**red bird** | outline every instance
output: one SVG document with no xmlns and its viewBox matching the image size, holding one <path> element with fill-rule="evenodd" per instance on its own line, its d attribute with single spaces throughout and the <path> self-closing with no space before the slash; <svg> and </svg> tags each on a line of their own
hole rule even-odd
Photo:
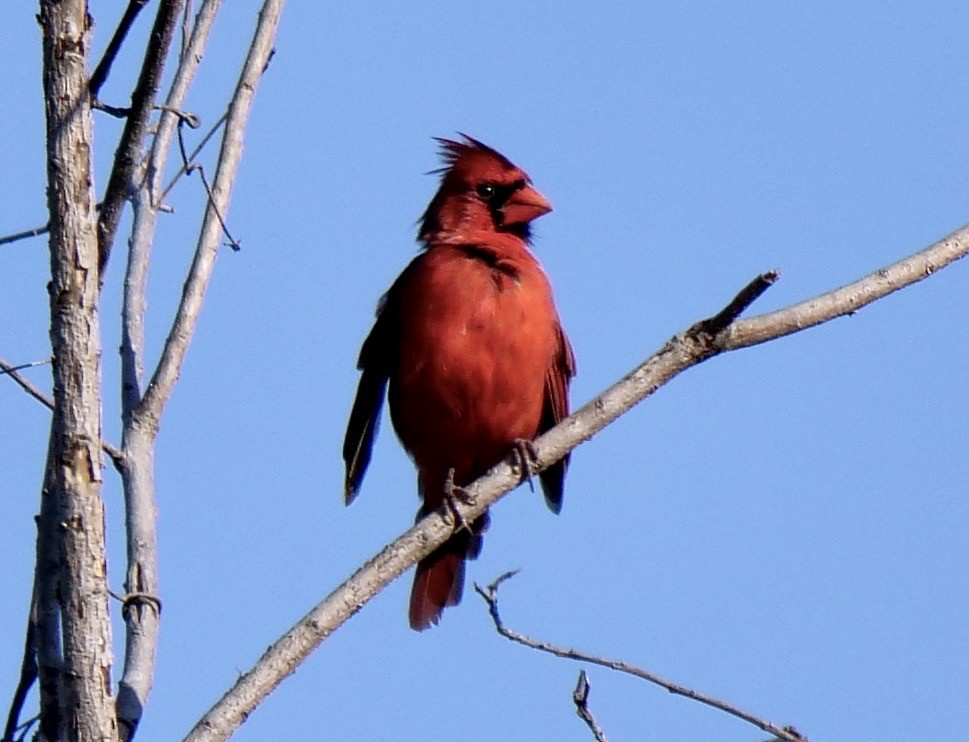
<svg viewBox="0 0 969 742">
<path fill-rule="evenodd" d="M 533 187 L 529 176 L 497 151 L 463 134 L 463 141 L 439 139 L 444 165 L 440 187 L 424 213 L 418 236 L 425 249 L 403 271 L 379 303 L 374 326 L 362 347 L 357 367 L 362 371 L 342 450 L 346 465 L 345 500 L 348 505 L 355 497 L 369 462 L 386 388 L 395 432 L 416 464 L 423 503 L 417 519 L 439 508 L 455 486 L 468 485 L 515 449 L 553 426 L 568 415 L 568 385 L 576 370 L 572 350 L 560 324 L 548 278 L 528 249 L 531 221 L 551 211 L 549 201 Z M 477 557 L 489 519 L 487 512 L 418 563 L 408 612 L 411 628 L 422 631 L 438 623 L 444 607 L 461 601 L 466 559 Z M 567 458 L 540 473 L 547 506 L 557 514 L 561 508 Z"/>
</svg>

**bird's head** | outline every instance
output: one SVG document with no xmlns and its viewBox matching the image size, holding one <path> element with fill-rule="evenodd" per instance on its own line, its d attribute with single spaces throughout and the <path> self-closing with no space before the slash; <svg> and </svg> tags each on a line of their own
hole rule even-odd
<svg viewBox="0 0 969 742">
<path fill-rule="evenodd" d="M 442 175 L 439 189 L 423 215 L 418 237 L 425 242 L 436 233 L 458 233 L 484 230 L 511 233 L 528 240 L 530 233 L 530 222 L 552 210 L 551 204 L 532 184 L 528 175 L 497 151 L 474 139 L 462 134 L 462 141 L 438 138 L 445 167 L 432 172 Z"/>
</svg>

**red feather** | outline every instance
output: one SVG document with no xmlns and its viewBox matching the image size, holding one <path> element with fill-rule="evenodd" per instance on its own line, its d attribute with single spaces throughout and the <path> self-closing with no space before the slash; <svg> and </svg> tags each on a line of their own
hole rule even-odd
<svg viewBox="0 0 969 742">
<path fill-rule="evenodd" d="M 347 465 L 345 495 L 348 504 L 356 494 L 369 461 L 386 389 L 395 432 L 417 465 L 423 501 L 418 518 L 442 506 L 447 475 L 453 470 L 455 485 L 467 485 L 508 454 L 518 439 L 531 440 L 568 415 L 568 385 L 576 370 L 572 351 L 560 324 L 547 276 L 527 248 L 530 222 L 551 210 L 550 204 L 532 185 L 529 177 L 498 152 L 466 136 L 463 142 L 440 139 L 445 166 L 440 187 L 423 216 L 419 237 L 426 248 L 402 273 L 380 302 L 375 325 L 363 345 L 358 365 L 362 372 L 342 451 Z M 410 605 L 410 625 L 420 631 L 439 621 L 443 608 L 461 601 L 466 559 L 477 557 L 488 521 L 487 513 L 472 524 L 473 535 L 461 530 L 418 565 Z M 555 513 L 561 508 L 563 482 L 568 462 L 566 458 L 540 474 L 546 501 Z"/>
</svg>

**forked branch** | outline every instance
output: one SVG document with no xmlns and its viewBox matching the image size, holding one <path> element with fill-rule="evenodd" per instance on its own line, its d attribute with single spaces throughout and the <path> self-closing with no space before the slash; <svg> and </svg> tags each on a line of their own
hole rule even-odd
<svg viewBox="0 0 969 742">
<path fill-rule="evenodd" d="M 223 217 L 226 213 L 236 170 L 241 159 L 243 136 L 253 98 L 262 74 L 271 55 L 276 31 L 284 0 L 266 0 L 261 10 L 254 38 L 227 114 L 222 144 L 206 212 L 195 254 L 172 327 L 164 346 L 158 366 L 134 415 L 152 427 L 156 426 L 162 409 L 170 395 L 177 378 L 197 322 L 204 295 L 217 257 Z"/>
<path fill-rule="evenodd" d="M 718 354 L 778 338 L 852 312 L 895 291 L 920 280 L 969 253 L 969 225 L 928 248 L 849 285 L 788 308 L 746 320 L 735 319 L 777 276 L 772 272 L 757 277 L 720 312 L 680 333 L 623 379 L 535 441 L 534 472 L 542 471 L 598 432 L 682 372 Z M 445 541 L 453 533 L 453 521 L 446 512 L 431 513 L 366 563 L 272 645 L 263 655 L 203 717 L 185 740 L 225 740 L 279 683 L 290 674 L 320 644 L 390 582 Z M 466 522 L 476 519 L 482 512 L 521 482 L 516 456 L 510 456 L 465 489 L 474 505 L 456 505 Z"/>
<path fill-rule="evenodd" d="M 586 724 L 589 728 L 597 742 L 607 742 L 607 738 L 601 726 L 598 722 L 588 705 L 588 699 L 590 688 L 587 676 L 584 670 L 580 670 L 579 676 L 576 687 L 573 693 L 573 701 L 576 707 L 577 714 Z"/>
<path fill-rule="evenodd" d="M 505 572 L 486 588 L 474 585 L 475 590 L 488 604 L 489 612 L 498 633 L 512 641 L 527 647 L 551 654 L 557 657 L 594 664 L 634 676 L 656 685 L 673 694 L 682 696 L 736 717 L 785 742 L 808 742 L 807 738 L 798 733 L 793 727 L 780 727 L 724 701 L 677 684 L 648 671 L 621 661 L 613 660 L 574 650 L 562 648 L 550 643 L 533 639 L 505 626 L 500 616 L 498 604 L 498 589 L 503 582 L 514 576 L 517 572 Z M 577 698 L 576 703 L 579 708 L 579 714 L 583 719 L 582 708 Z M 581 678 L 576 693 L 577 697 L 582 686 Z"/>
</svg>

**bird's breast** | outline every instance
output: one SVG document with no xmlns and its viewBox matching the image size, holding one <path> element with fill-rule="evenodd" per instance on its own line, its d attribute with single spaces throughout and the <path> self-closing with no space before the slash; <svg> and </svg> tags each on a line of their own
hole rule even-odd
<svg viewBox="0 0 969 742">
<path fill-rule="evenodd" d="M 429 251 L 401 291 L 398 306 L 400 314 L 400 347 L 398 361 L 390 379 L 391 414 L 399 437 L 421 467 L 422 459 L 444 457 L 453 461 L 448 466 L 469 469 L 491 466 L 517 438 L 532 438 L 537 433 L 544 399 L 546 378 L 556 349 L 557 316 L 545 274 L 529 254 L 485 260 L 463 250 Z"/>
</svg>

